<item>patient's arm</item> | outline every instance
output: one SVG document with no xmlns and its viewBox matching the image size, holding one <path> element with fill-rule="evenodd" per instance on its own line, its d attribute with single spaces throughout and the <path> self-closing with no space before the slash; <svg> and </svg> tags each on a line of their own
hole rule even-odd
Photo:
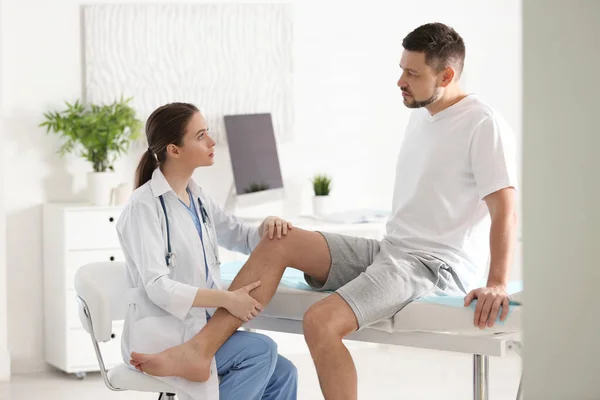
<svg viewBox="0 0 600 400">
<path fill-rule="evenodd" d="M 513 188 L 506 188 L 491 194 L 485 198 L 491 216 L 490 243 L 491 259 L 489 275 L 487 285 L 489 287 L 501 286 L 506 287 L 511 264 L 513 257 L 517 224 L 515 192 Z"/>
<path fill-rule="evenodd" d="M 501 320 L 505 319 L 508 313 L 509 305 L 508 295 L 506 289 L 511 263 L 513 257 L 515 237 L 517 225 L 515 192 L 513 188 L 505 188 L 486 196 L 485 200 L 491 216 L 490 245 L 491 258 L 489 275 L 486 287 L 473 290 L 465 297 L 465 306 L 469 305 L 474 299 L 478 299 L 474 317 L 474 324 L 482 329 L 487 325 L 492 327 L 502 306 Z"/>
</svg>

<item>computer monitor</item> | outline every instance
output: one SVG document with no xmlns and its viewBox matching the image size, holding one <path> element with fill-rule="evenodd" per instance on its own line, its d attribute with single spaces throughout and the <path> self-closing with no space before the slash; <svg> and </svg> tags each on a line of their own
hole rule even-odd
<svg viewBox="0 0 600 400">
<path fill-rule="evenodd" d="M 236 203 L 241 206 L 250 206 L 282 199 L 283 195 L 283 183 L 271 115 L 267 113 L 258 114 L 224 115 L 224 121 L 234 179 Z"/>
</svg>

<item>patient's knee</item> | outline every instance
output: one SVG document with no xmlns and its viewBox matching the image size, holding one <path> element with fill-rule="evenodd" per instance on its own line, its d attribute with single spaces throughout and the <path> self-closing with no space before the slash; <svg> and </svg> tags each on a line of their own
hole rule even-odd
<svg viewBox="0 0 600 400">
<path fill-rule="evenodd" d="M 305 338 L 308 345 L 312 348 L 316 348 L 329 345 L 333 342 L 340 341 L 345 337 L 358 329 L 358 322 L 354 312 L 349 305 L 339 294 L 335 293 L 315 304 L 310 307 L 305 314 L 303 320 L 303 326 Z"/>
<path fill-rule="evenodd" d="M 306 341 L 309 346 L 315 346 L 320 344 L 329 339 L 340 338 L 335 325 L 335 320 L 331 318 L 330 312 L 318 303 L 309 308 L 305 314 L 303 320 L 303 330 Z"/>
<path fill-rule="evenodd" d="M 260 241 L 258 246 L 264 250 L 268 251 L 270 255 L 276 255 L 282 257 L 284 257 L 288 251 L 287 250 L 287 244 L 285 238 L 280 239 L 276 238 L 270 239 L 266 233 Z"/>
</svg>

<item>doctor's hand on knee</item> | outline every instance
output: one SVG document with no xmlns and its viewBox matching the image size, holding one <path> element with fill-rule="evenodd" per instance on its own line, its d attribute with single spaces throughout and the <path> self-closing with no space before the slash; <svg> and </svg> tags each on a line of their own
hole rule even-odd
<svg viewBox="0 0 600 400">
<path fill-rule="evenodd" d="M 475 308 L 474 325 L 482 329 L 493 326 L 501 309 L 500 320 L 505 321 L 509 311 L 509 296 L 504 286 L 493 286 L 489 287 L 485 287 L 473 290 L 465 297 L 465 307 L 470 305 L 473 300 L 477 299 L 477 304 Z"/>
<path fill-rule="evenodd" d="M 229 312 L 231 314 L 244 322 L 248 322 L 258 315 L 263 311 L 262 305 L 251 296 L 250 292 L 259 286 L 261 282 L 257 281 L 234 291 L 226 292 L 228 297 L 224 306 Z"/>
<path fill-rule="evenodd" d="M 269 240 L 275 237 L 280 239 L 284 236 L 286 236 L 289 230 L 292 230 L 292 223 L 278 217 L 268 216 L 262 223 L 259 228 L 259 234 L 261 238 L 268 233 Z"/>
</svg>

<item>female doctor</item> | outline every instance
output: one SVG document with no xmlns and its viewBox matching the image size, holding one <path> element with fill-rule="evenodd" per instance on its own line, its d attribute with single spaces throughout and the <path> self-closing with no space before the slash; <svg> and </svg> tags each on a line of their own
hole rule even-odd
<svg viewBox="0 0 600 400">
<path fill-rule="evenodd" d="M 248 321 L 262 311 L 262 306 L 249 295 L 261 282 L 256 282 L 236 291 L 222 290 L 217 245 L 247 254 L 253 250 L 266 232 L 273 241 L 287 234 L 290 223 L 270 216 L 257 228 L 248 226 L 227 213 L 212 201 L 193 180 L 192 174 L 197 167 L 210 166 L 214 163 L 214 140 L 209 136 L 207 124 L 203 116 L 194 105 L 183 103 L 171 103 L 163 106 L 154 111 L 147 120 L 146 133 L 149 148 L 140 160 L 136 173 L 136 187 L 117 222 L 117 231 L 126 262 L 127 278 L 131 288 L 130 302 L 123 332 L 122 353 L 125 362 L 129 364 L 131 352 L 155 353 L 185 342 L 199 332 L 216 309 L 222 307 L 243 321 Z M 297 370 L 290 361 L 278 354 L 276 344 L 268 336 L 238 330 L 219 349 L 211 364 L 211 378 L 206 382 L 193 382 L 177 377 L 158 377 L 174 387 L 180 399 L 207 400 L 295 399 L 297 390 Z"/>
</svg>

